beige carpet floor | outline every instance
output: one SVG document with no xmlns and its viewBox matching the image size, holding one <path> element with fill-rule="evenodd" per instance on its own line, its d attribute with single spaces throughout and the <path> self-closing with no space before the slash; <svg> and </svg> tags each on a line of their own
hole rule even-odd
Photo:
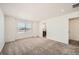
<svg viewBox="0 0 79 59">
<path fill-rule="evenodd" d="M 1 53 L 3 55 L 78 55 L 79 53 L 79 46 L 68 45 L 55 41 L 47 39 L 41 38 L 28 38 L 26 39 L 22 39 L 12 42 L 6 43 Z"/>
</svg>

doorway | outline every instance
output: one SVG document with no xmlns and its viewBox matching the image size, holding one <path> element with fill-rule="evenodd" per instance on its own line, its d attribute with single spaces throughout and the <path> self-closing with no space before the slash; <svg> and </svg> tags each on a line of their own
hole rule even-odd
<svg viewBox="0 0 79 59">
<path fill-rule="evenodd" d="M 46 23 L 43 23 L 43 29 L 42 34 L 43 38 L 46 38 L 47 34 L 46 25 Z"/>
<path fill-rule="evenodd" d="M 69 44 L 76 45 L 78 45 L 79 47 L 79 17 L 75 17 L 77 18 L 73 18 L 69 19 Z"/>
</svg>

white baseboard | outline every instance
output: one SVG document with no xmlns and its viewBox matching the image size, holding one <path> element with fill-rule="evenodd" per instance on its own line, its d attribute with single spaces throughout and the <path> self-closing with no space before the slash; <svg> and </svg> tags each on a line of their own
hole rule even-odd
<svg viewBox="0 0 79 59">
<path fill-rule="evenodd" d="M 12 41 L 13 40 L 9 41 L 6 41 L 6 43 L 13 42 L 17 40 L 24 39 L 33 38 L 40 37 L 38 36 L 29 36 L 31 37 L 26 37 L 17 39 Z"/>
</svg>

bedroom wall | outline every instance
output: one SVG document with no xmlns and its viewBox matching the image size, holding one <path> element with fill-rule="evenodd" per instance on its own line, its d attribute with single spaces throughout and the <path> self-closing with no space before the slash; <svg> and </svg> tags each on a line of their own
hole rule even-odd
<svg viewBox="0 0 79 59">
<path fill-rule="evenodd" d="M 15 18 L 7 16 L 5 16 L 5 22 L 6 26 L 5 24 L 6 29 L 5 27 L 6 31 L 6 40 L 5 41 L 7 42 L 14 41 L 16 37 L 16 22 Z"/>
<path fill-rule="evenodd" d="M 71 13 L 65 15 L 52 18 L 45 20 L 41 21 L 40 23 L 40 27 L 39 31 L 40 29 L 39 36 L 42 37 L 42 36 L 43 23 L 46 23 L 47 27 L 47 38 L 53 40 L 57 41 L 68 44 L 69 42 L 69 20 L 70 18 L 79 17 L 79 11 Z"/>
<path fill-rule="evenodd" d="M 6 22 L 6 42 L 14 41 L 18 39 L 26 38 L 34 36 L 37 36 L 37 30 L 38 24 L 37 26 L 38 23 L 34 21 L 30 21 L 32 24 L 32 29 L 30 30 L 25 33 L 18 33 L 17 30 L 16 26 L 17 26 L 19 20 L 20 22 L 20 19 L 17 19 L 13 17 L 9 16 L 5 16 Z M 27 20 L 26 19 L 26 21 L 27 21 Z"/>
<path fill-rule="evenodd" d="M 0 7 L 0 53 L 5 43 L 5 39 L 4 35 L 5 37 L 4 32 L 4 24 L 5 26 L 4 21 L 5 23 L 4 19 L 4 15 L 1 9 Z"/>
</svg>

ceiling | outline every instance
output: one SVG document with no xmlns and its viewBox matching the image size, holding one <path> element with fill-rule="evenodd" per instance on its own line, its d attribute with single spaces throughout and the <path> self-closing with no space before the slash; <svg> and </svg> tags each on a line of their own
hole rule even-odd
<svg viewBox="0 0 79 59">
<path fill-rule="evenodd" d="M 1 3 L 0 6 L 2 9 L 5 15 L 11 16 L 22 19 L 31 20 L 37 21 L 42 20 L 43 20 L 54 17 L 69 13 L 77 11 L 79 11 L 79 8 L 72 8 L 72 4 L 74 3 Z"/>
</svg>

